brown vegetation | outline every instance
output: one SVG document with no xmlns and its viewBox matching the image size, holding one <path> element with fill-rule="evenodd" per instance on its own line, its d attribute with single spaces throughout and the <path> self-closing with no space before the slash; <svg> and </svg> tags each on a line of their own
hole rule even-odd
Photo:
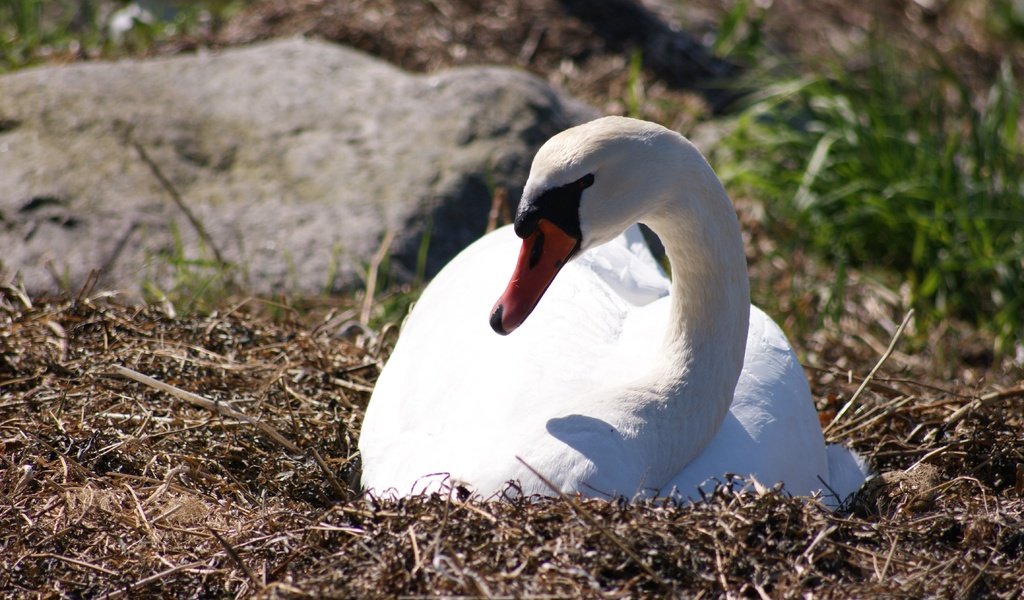
<svg viewBox="0 0 1024 600">
<path fill-rule="evenodd" d="M 17 594 L 113 596 L 162 595 L 372 596 L 446 594 L 480 596 L 616 597 L 643 594 L 793 596 L 811 592 L 824 596 L 1017 597 L 1024 565 L 1024 449 L 1023 388 L 1013 388 L 985 395 L 945 392 L 913 381 L 877 376 L 835 431 L 886 471 L 853 505 L 851 514 L 830 514 L 816 501 L 789 497 L 778 491 L 742 496 L 724 485 L 706 502 L 693 507 L 555 499 L 530 502 L 463 502 L 453 495 L 385 503 L 359 498 L 355 446 L 362 413 L 381 360 L 380 337 L 344 337 L 336 319 L 302 320 L 286 307 L 244 303 L 204 317 L 170 317 L 157 307 L 128 307 L 102 297 L 34 301 L 8 288 L 0 297 L 0 539 L 0 589 Z M 146 386 L 117 373 L 122 366 L 208 400 L 205 404 Z"/>
</svg>

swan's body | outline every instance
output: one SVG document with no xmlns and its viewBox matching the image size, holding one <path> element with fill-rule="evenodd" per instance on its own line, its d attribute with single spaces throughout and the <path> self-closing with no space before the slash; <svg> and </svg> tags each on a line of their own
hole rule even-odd
<svg viewBox="0 0 1024 600">
<path fill-rule="evenodd" d="M 379 495 L 403 495 L 439 490 L 444 484 L 461 484 L 486 497 L 516 481 L 525 494 L 553 493 L 530 469 L 537 471 L 561 491 L 596 496 L 675 493 L 693 497 L 701 483 L 730 474 L 750 476 L 767 485 L 782 481 L 791 493 L 805 495 L 829 487 L 843 498 L 864 482 L 865 466 L 848 449 L 826 447 L 804 374 L 783 333 L 769 317 L 750 305 L 745 259 L 736 215 L 719 181 L 698 151 L 681 136 L 650 123 L 612 116 L 561 133 L 546 144 L 535 159 L 515 226 L 492 232 L 462 252 L 431 283 L 412 312 L 370 401 L 360 441 L 364 486 Z M 652 259 L 633 223 L 646 222 L 662 239 L 674 272 L 671 283 Z M 491 316 L 491 327 L 508 337 L 489 331 L 485 311 L 509 279 L 506 266 L 522 244 L 519 265 Z"/>
</svg>

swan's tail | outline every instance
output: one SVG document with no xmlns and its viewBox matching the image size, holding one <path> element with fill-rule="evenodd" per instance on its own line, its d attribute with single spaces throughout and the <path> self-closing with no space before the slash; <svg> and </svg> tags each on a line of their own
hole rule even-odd
<svg viewBox="0 0 1024 600">
<path fill-rule="evenodd" d="M 829 444 L 826 448 L 830 477 L 829 486 L 836 497 L 829 497 L 825 498 L 827 505 L 836 508 L 849 499 L 863 484 L 872 471 L 865 459 L 855 452 L 840 444 Z"/>
</svg>

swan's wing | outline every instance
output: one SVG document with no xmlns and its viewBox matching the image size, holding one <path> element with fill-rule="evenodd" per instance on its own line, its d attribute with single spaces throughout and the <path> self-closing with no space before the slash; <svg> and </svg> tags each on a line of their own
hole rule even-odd
<svg viewBox="0 0 1024 600">
<path fill-rule="evenodd" d="M 408 318 L 395 349 L 379 379 L 367 411 L 360 440 L 364 469 L 363 485 L 381 490 L 395 486 L 400 494 L 411 492 L 421 475 L 437 471 L 464 475 L 475 482 L 492 481 L 494 490 L 521 473 L 515 455 L 543 443 L 548 419 L 581 411 L 590 396 L 588 389 L 632 376 L 641 357 L 624 356 L 620 338 L 637 306 L 668 294 L 668 282 L 646 250 L 627 235 L 586 253 L 564 267 L 527 321 L 509 336 L 496 335 L 488 324 L 489 311 L 507 283 L 521 244 L 509 226 L 487 235 L 455 258 L 428 286 Z M 574 465 L 558 465 L 558 472 L 570 472 Z M 495 466 L 484 474 L 481 465 Z"/>
<path fill-rule="evenodd" d="M 830 477 L 822 431 L 804 372 L 784 334 L 775 322 L 756 307 L 752 306 L 744 364 L 730 411 L 718 432 L 700 456 L 687 465 L 672 483 L 683 496 L 693 496 L 696 489 L 710 478 L 720 478 L 726 473 L 751 477 L 768 486 L 783 481 L 787 490 L 794 495 L 805 495 L 824 488 Z"/>
<path fill-rule="evenodd" d="M 664 272 L 653 257 L 638 225 L 633 225 L 616 239 L 593 250 L 580 257 L 579 261 L 590 269 L 612 289 L 626 301 L 636 306 L 644 306 L 669 294 L 670 283 Z"/>
</svg>

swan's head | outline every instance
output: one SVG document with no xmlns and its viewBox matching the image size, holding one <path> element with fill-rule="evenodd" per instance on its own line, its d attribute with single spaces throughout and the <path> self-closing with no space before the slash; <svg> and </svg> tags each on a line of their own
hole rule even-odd
<svg viewBox="0 0 1024 600">
<path fill-rule="evenodd" d="M 562 267 L 580 252 L 610 241 L 647 214 L 656 212 L 668 194 L 673 170 L 680 169 L 680 152 L 700 154 L 682 136 L 653 123 L 620 117 L 606 117 L 564 131 L 548 140 L 537 153 L 515 218 L 514 229 L 523 242 L 517 265 L 507 288 L 492 309 L 490 324 L 497 333 L 507 335 L 525 321 Z"/>
</svg>

